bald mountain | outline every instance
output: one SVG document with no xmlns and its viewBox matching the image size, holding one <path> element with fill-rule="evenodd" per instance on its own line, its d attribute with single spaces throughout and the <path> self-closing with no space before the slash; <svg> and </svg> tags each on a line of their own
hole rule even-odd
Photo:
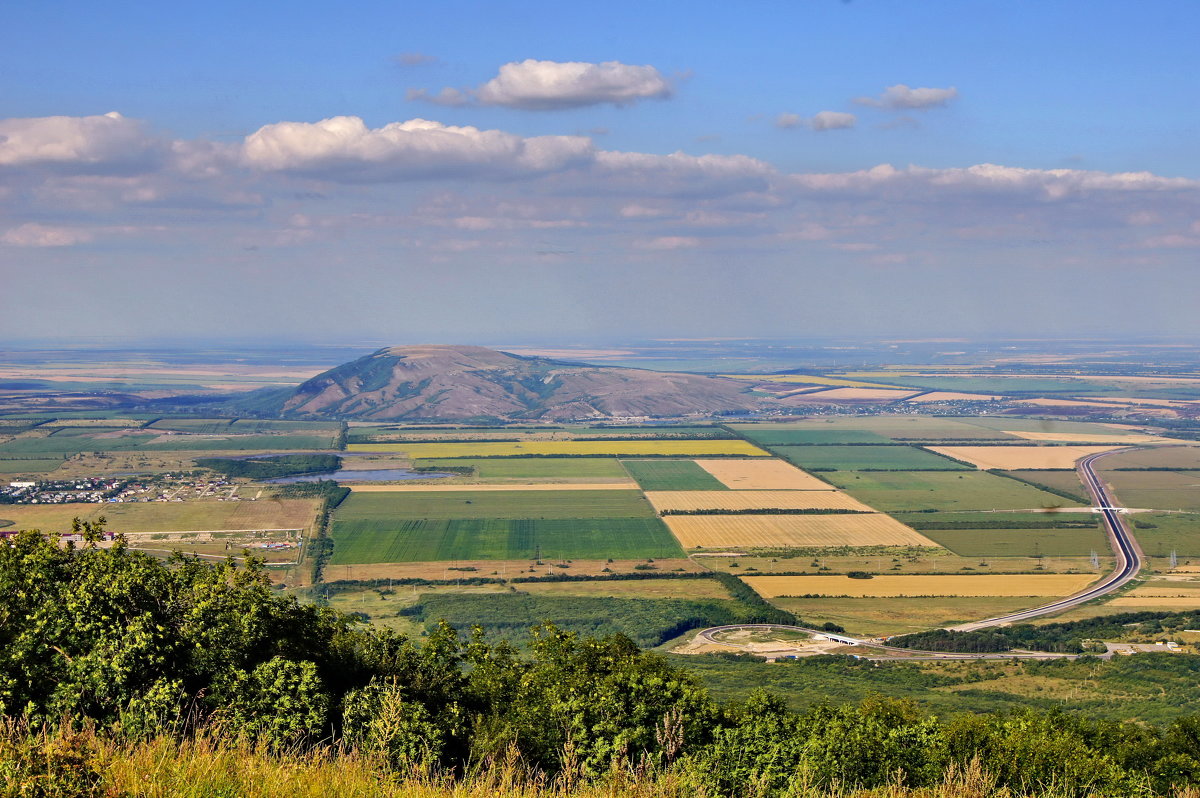
<svg viewBox="0 0 1200 798">
<path fill-rule="evenodd" d="M 243 408 L 285 417 L 376 420 L 381 421 L 406 420 L 527 419 L 552 421 L 637 416 L 667 417 L 759 409 L 761 401 L 745 384 L 731 379 L 613 367 L 598 367 L 537 357 L 524 357 L 482 347 L 425 345 L 385 348 L 317 375 L 294 389 L 258 391 L 238 402 Z"/>
</svg>

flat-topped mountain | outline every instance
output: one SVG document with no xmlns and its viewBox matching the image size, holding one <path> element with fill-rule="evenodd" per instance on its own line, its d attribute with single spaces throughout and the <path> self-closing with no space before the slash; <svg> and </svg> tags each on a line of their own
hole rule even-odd
<svg viewBox="0 0 1200 798">
<path fill-rule="evenodd" d="M 468 346 L 421 345 L 385 348 L 319 374 L 292 390 L 263 395 L 255 402 L 256 408 L 288 417 L 347 418 L 370 420 L 456 420 L 481 418 L 563 420 L 640 416 L 665 417 L 756 409 L 761 403 L 746 384 L 732 379 L 626 368 L 593 366 L 537 357 L 524 357 L 482 347 Z"/>
</svg>

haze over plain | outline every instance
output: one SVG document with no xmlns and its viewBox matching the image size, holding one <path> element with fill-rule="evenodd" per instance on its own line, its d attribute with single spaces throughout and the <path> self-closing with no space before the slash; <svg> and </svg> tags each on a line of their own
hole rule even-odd
<svg viewBox="0 0 1200 798">
<path fill-rule="evenodd" d="M 0 132 L 0 308 L 11 339 L 103 336 L 138 340 L 224 337 L 463 342 L 523 338 L 600 340 L 626 336 L 979 335 L 1194 335 L 1200 222 L 1200 175 L 1194 149 L 1198 114 L 1188 80 L 1198 66 L 1193 36 L 1200 13 L 1193 3 L 854 3 L 650 5 L 619 2 L 584 8 L 544 2 L 320 5 L 164 5 L 68 3 L 9 7 L 0 26 L 0 72 L 7 76 Z"/>
</svg>

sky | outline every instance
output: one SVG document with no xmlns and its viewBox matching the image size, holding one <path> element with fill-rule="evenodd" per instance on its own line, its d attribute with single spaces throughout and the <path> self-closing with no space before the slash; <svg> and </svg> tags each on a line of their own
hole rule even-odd
<svg viewBox="0 0 1200 798">
<path fill-rule="evenodd" d="M 791 0 L 787 2 L 306 2 L 63 2 L 0 4 L 0 331 L 5 339 L 173 341 L 593 342 L 679 336 L 802 338 L 837 336 L 1200 337 L 1200 112 L 1195 75 L 1200 74 L 1200 4 L 1191 1 Z"/>
</svg>

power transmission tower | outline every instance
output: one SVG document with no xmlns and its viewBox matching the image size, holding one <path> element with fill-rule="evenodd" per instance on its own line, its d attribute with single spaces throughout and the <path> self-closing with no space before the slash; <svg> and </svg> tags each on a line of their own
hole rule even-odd
<svg viewBox="0 0 1200 798">
<path fill-rule="evenodd" d="M 1098 570 L 1100 567 L 1100 563 L 1098 555 L 1096 551 L 1092 550 L 1090 555 L 1091 561 L 1093 568 Z"/>
<path fill-rule="evenodd" d="M 1170 555 L 1170 566 L 1173 570 L 1177 567 L 1178 563 L 1177 552 L 1173 549 Z"/>
</svg>

